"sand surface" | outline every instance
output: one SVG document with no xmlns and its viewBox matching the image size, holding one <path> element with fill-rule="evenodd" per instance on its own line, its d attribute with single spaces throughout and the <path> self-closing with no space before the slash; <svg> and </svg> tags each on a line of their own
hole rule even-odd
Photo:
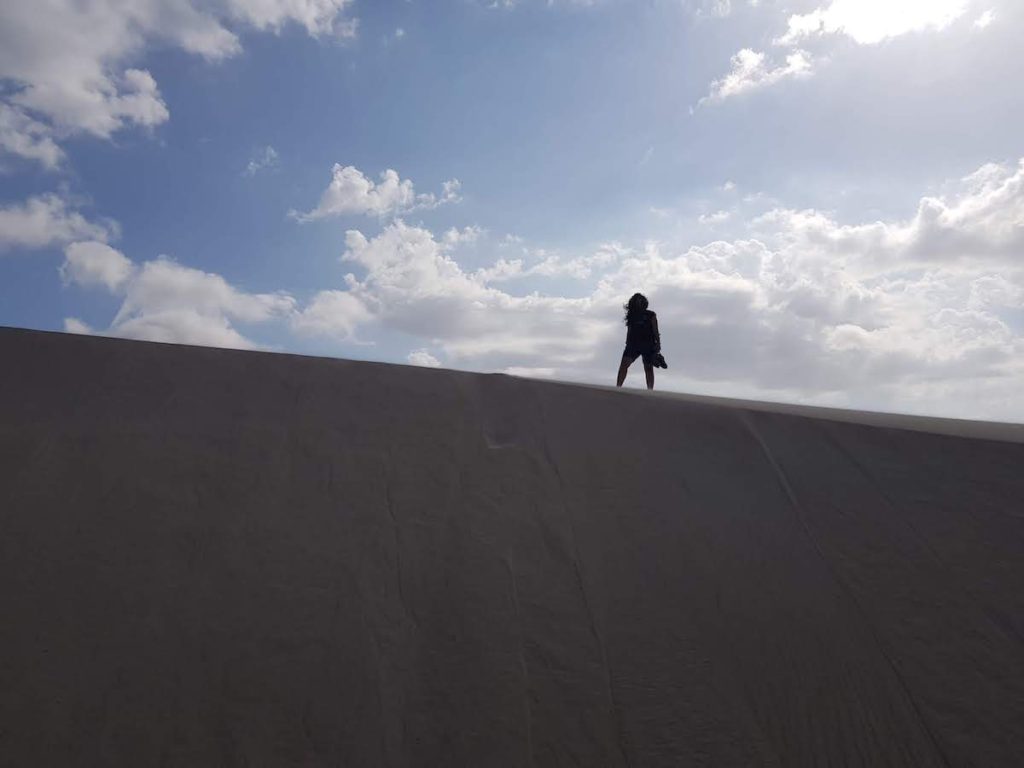
<svg viewBox="0 0 1024 768">
<path fill-rule="evenodd" d="M 1017 766 L 1024 760 L 1024 445 L 1019 427 L 808 410 L 361 362 L 195 348 L 0 328 L 0 766 L 470 766 Z"/>
</svg>

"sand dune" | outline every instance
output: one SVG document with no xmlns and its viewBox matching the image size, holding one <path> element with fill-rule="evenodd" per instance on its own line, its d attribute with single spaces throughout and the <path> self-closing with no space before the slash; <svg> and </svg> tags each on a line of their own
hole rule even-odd
<svg viewBox="0 0 1024 768">
<path fill-rule="evenodd" d="M 390 365 L 164 345 L 5 329 L 0 335 L 0 687 L 0 766 L 1016 766 L 1024 760 L 1024 437 L 1021 427 L 787 408 Z"/>
</svg>

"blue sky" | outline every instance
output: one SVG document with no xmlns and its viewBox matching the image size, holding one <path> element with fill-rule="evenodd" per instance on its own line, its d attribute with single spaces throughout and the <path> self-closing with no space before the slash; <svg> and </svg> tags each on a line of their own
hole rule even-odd
<svg viewBox="0 0 1024 768">
<path fill-rule="evenodd" d="M 612 381 L 624 338 L 620 305 L 638 289 L 658 312 L 669 370 L 659 374 L 659 387 L 684 391 L 966 417 L 1024 420 L 1024 173 L 1017 43 L 1024 28 L 1024 9 L 1010 0 L 703 0 L 518 0 L 394 0 L 10 0 L 0 12 L 0 324 L 176 342 L 277 350 L 604 383 Z"/>
</svg>

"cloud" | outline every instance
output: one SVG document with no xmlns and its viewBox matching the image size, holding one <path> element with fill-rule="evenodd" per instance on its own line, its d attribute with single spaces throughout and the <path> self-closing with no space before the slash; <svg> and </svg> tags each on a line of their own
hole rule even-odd
<svg viewBox="0 0 1024 768">
<path fill-rule="evenodd" d="M 440 361 L 432 355 L 425 349 L 419 349 L 409 353 L 407 360 L 410 364 L 425 367 L 441 367 Z"/>
<path fill-rule="evenodd" d="M 247 166 L 243 172 L 243 176 L 252 177 L 262 171 L 275 168 L 279 165 L 279 155 L 273 147 L 268 145 L 254 153 Z"/>
<path fill-rule="evenodd" d="M 229 0 L 229 7 L 234 17 L 262 30 L 268 29 L 277 32 L 290 23 L 297 23 L 304 27 L 310 36 L 318 37 L 328 35 L 343 37 L 353 37 L 357 30 L 357 20 L 344 18 L 342 14 L 353 0 Z"/>
<path fill-rule="evenodd" d="M 277 32 L 289 23 L 298 23 L 314 36 L 355 34 L 354 21 L 342 17 L 351 0 L 80 0 L 48 0 L 43 8 L 32 0 L 10 0 L 0 5 L 0 86 L 0 148 L 53 168 L 61 158 L 56 143 L 71 135 L 86 134 L 105 139 L 127 127 L 153 127 L 168 120 L 169 111 L 150 72 L 130 65 L 140 60 L 151 45 L 172 46 L 214 62 L 236 54 L 242 49 L 236 30 L 252 28 Z"/>
<path fill-rule="evenodd" d="M 372 315 L 359 298 L 349 292 L 338 290 L 319 291 L 304 309 L 291 318 L 291 327 L 299 334 L 311 336 L 333 336 L 354 342 L 355 328 L 372 319 Z"/>
<path fill-rule="evenodd" d="M 817 211 L 776 209 L 760 217 L 756 223 L 769 226 L 792 245 L 815 253 L 854 258 L 859 269 L 866 273 L 890 270 L 897 266 L 904 268 L 954 263 L 989 264 L 1019 264 L 1020 253 L 1024 253 L 1024 164 L 1024 159 L 1016 165 L 988 164 L 961 180 L 959 193 L 949 197 L 923 197 L 918 204 L 916 214 L 908 221 L 877 222 L 855 225 L 840 225 L 827 215 Z"/>
<path fill-rule="evenodd" d="M 600 246 L 589 254 L 568 258 L 562 255 L 549 253 L 542 249 L 522 251 L 534 260 L 532 264 L 527 265 L 524 259 L 498 259 L 492 266 L 480 268 L 472 273 L 472 278 L 482 284 L 487 284 L 534 276 L 551 278 L 562 277 L 584 280 L 612 265 L 626 253 L 626 249 L 619 243 L 608 243 Z"/>
<path fill-rule="evenodd" d="M 467 226 L 460 230 L 457 228 L 453 227 L 446 231 L 444 235 L 444 243 L 448 246 L 457 246 L 463 244 L 471 244 L 475 243 L 483 236 L 484 232 L 479 226 Z"/>
<path fill-rule="evenodd" d="M 442 349 L 449 361 L 501 359 L 513 364 L 518 360 L 528 360 L 538 353 L 553 354 L 566 361 L 591 355 L 589 348 L 602 324 L 582 325 L 574 315 L 585 300 L 535 296 L 517 297 L 483 284 L 477 277 L 464 271 L 451 255 L 452 246 L 426 229 L 395 220 L 373 239 L 356 230 L 347 232 L 344 261 L 366 272 L 361 280 L 353 272 L 345 276 L 347 290 L 331 292 L 329 304 L 320 294 L 298 315 L 295 325 L 301 330 L 332 334 L 348 339 L 361 324 L 379 326 L 417 336 Z"/>
<path fill-rule="evenodd" d="M 51 170 L 57 168 L 64 158 L 64 153 L 52 138 L 50 128 L 28 116 L 23 110 L 0 103 L 0 152 L 6 152 L 29 160 L 38 161 L 43 167 Z"/>
<path fill-rule="evenodd" d="M 502 290 L 495 285 L 524 275 L 545 276 L 534 266 L 590 259 L 531 255 L 468 271 L 455 260 L 453 246 L 427 229 L 395 221 L 374 238 L 350 230 L 344 260 L 362 273 L 346 275 L 345 290 L 334 291 L 337 317 L 319 300 L 298 315 L 317 315 L 320 331 L 346 338 L 376 329 L 413 335 L 444 355 L 449 364 L 484 370 L 520 371 L 584 381 L 609 381 L 624 339 L 619 305 L 636 290 L 643 290 L 659 314 L 663 348 L 672 368 L 664 374 L 674 387 L 752 397 L 792 399 L 848 406 L 1019 419 L 1019 391 L 1024 382 L 1024 333 L 1018 315 L 1024 293 L 1024 165 L 989 164 L 964 178 L 948 196 L 921 198 L 917 213 L 905 221 L 846 223 L 825 212 L 777 208 L 751 223 L 747 236 L 676 249 L 654 242 L 635 248 L 616 244 L 593 255 L 589 290 L 577 298 Z"/>
<path fill-rule="evenodd" d="M 77 318 L 70 317 L 64 319 L 64 332 L 82 335 L 90 335 L 94 333 L 94 330 L 87 324 L 83 321 Z"/>
<path fill-rule="evenodd" d="M 795 45 L 807 38 L 827 34 L 844 34 L 861 45 L 875 44 L 897 36 L 929 29 L 942 30 L 965 13 L 969 0 L 903 0 L 896 2 L 889 0 L 833 0 L 830 4 L 818 8 L 807 14 L 795 14 L 789 17 L 787 32 L 775 42 L 782 45 Z"/>
<path fill-rule="evenodd" d="M 504 369 L 503 373 L 513 376 L 532 378 L 552 378 L 556 373 L 556 369 L 552 368 L 545 368 L 512 366 Z"/>
<path fill-rule="evenodd" d="M 85 239 L 105 241 L 116 235 L 118 227 L 112 222 L 96 223 L 88 221 L 79 213 L 69 209 L 68 202 L 54 193 L 30 198 L 25 202 L 0 208 L 0 252 L 12 248 L 43 248 L 53 245 L 62 245 L 74 240 Z"/>
<path fill-rule="evenodd" d="M 714 226 L 723 223 L 731 218 L 731 212 L 723 210 L 720 210 L 715 212 L 707 214 L 701 214 L 698 218 L 699 223 L 710 226 Z"/>
<path fill-rule="evenodd" d="M 187 267 L 165 257 L 135 265 L 126 257 L 101 243 L 82 242 L 70 244 L 61 273 L 66 283 L 84 287 L 101 286 L 122 297 L 122 305 L 104 335 L 145 340 L 247 349 L 259 347 L 234 328 L 233 323 L 258 323 L 286 319 L 294 313 L 295 301 L 287 293 L 253 294 L 236 288 L 219 275 Z M 73 317 L 65 321 L 66 330 L 87 334 L 91 329 Z"/>
<path fill-rule="evenodd" d="M 700 100 L 698 106 L 767 87 L 788 79 L 808 77 L 813 74 L 815 61 L 807 51 L 799 47 L 826 36 L 844 36 L 860 45 L 873 45 L 910 33 L 945 29 L 964 14 L 971 0 L 833 0 L 807 13 L 788 15 L 786 32 L 773 41 L 775 45 L 793 49 L 787 54 L 785 63 L 774 67 L 768 62 L 765 53 L 745 47 L 732 57 L 730 73 L 710 84 L 709 95 Z M 987 14 L 977 21 L 985 25 L 995 17 Z M 819 55 L 816 60 L 828 60 Z"/>
<path fill-rule="evenodd" d="M 121 253 L 105 243 L 93 241 L 71 243 L 65 250 L 65 261 L 59 271 L 65 284 L 75 284 L 83 286 L 102 286 L 114 293 L 129 280 L 133 272 L 133 263 Z"/>
<path fill-rule="evenodd" d="M 440 196 L 431 193 L 416 194 L 412 181 L 401 179 L 397 171 L 388 168 L 381 175 L 381 180 L 375 183 L 355 167 L 335 164 L 332 169 L 332 180 L 322 195 L 318 207 L 306 213 L 291 211 L 290 215 L 300 221 L 305 222 L 341 215 L 375 215 L 381 217 L 392 216 L 418 209 L 428 209 L 459 200 L 460 181 L 454 179 L 444 182 Z"/>
<path fill-rule="evenodd" d="M 798 50 L 787 55 L 785 64 L 773 68 L 767 62 L 765 53 L 746 48 L 740 51 L 731 58 L 732 69 L 728 74 L 711 84 L 709 95 L 699 100 L 701 105 L 707 102 L 719 102 L 731 97 L 736 96 L 766 87 L 787 79 L 809 77 L 812 73 L 812 60 L 807 52 Z"/>
<path fill-rule="evenodd" d="M 995 10 L 989 9 L 983 13 L 974 21 L 974 27 L 980 29 L 985 29 L 992 24 L 996 17 Z"/>
</svg>

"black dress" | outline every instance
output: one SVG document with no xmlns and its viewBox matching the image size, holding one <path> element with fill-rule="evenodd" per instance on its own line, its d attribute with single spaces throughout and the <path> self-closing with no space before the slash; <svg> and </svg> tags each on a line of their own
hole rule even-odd
<svg viewBox="0 0 1024 768">
<path fill-rule="evenodd" d="M 630 364 L 639 356 L 643 356 L 644 365 L 653 365 L 653 356 L 660 351 L 660 341 L 659 334 L 655 331 L 654 324 L 655 313 L 650 310 L 645 310 L 628 324 L 626 344 L 623 356 Z"/>
</svg>

